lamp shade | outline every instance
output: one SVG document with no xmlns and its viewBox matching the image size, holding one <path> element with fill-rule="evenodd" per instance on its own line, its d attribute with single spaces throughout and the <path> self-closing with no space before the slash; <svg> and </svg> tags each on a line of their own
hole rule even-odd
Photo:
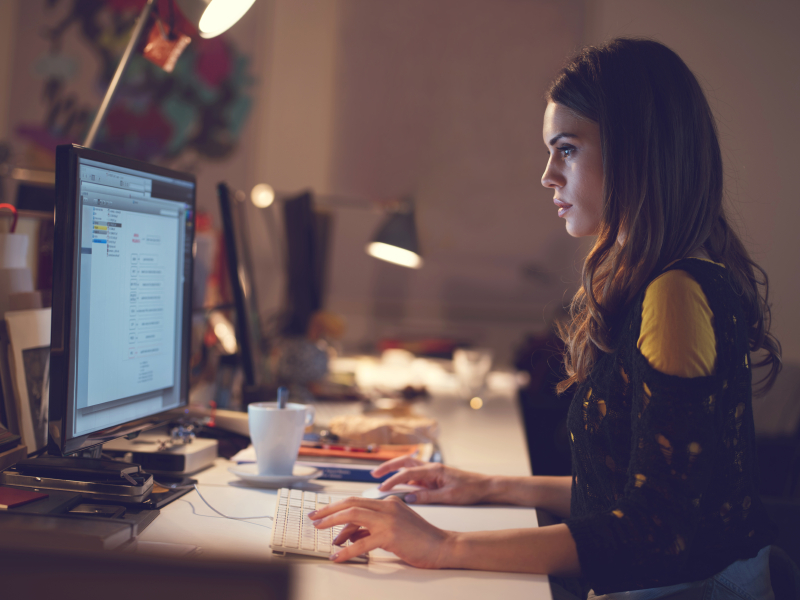
<svg viewBox="0 0 800 600">
<path fill-rule="evenodd" d="M 211 38 L 221 34 L 234 25 L 252 6 L 255 0 L 175 0 L 186 18 L 197 28 L 202 38 Z"/>
<path fill-rule="evenodd" d="M 421 268 L 423 261 L 420 253 L 414 212 L 410 207 L 407 211 L 395 212 L 389 215 L 372 241 L 366 247 L 367 253 L 376 258 L 410 268 Z"/>
</svg>

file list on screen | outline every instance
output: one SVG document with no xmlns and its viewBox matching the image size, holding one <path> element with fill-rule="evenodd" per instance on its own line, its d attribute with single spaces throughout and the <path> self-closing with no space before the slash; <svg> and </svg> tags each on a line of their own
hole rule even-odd
<svg viewBox="0 0 800 600">
<path fill-rule="evenodd" d="M 186 232 L 189 205 L 175 200 L 192 191 L 191 184 L 174 180 L 159 181 L 153 175 L 82 160 L 80 166 L 79 214 L 80 252 L 77 279 L 77 351 L 74 366 L 74 397 L 73 435 L 80 435 L 163 411 L 180 403 L 182 308 L 185 294 Z"/>
</svg>

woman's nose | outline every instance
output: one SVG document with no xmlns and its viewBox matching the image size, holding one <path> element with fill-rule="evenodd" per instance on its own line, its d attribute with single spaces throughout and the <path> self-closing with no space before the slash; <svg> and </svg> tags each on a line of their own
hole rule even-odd
<svg viewBox="0 0 800 600">
<path fill-rule="evenodd" d="M 563 184 L 563 178 L 557 171 L 553 164 L 553 160 L 548 160 L 545 170 L 541 178 L 541 184 L 547 188 L 552 188 L 561 187 Z"/>
</svg>

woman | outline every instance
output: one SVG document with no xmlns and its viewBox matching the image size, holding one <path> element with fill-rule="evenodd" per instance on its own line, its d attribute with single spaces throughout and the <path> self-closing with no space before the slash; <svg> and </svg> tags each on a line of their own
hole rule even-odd
<svg viewBox="0 0 800 600">
<path fill-rule="evenodd" d="M 752 260 L 728 224 L 722 206 L 722 163 L 713 116 L 695 77 L 677 55 L 661 44 L 646 40 L 617 39 L 601 47 L 584 49 L 559 74 L 548 90 L 543 135 L 549 158 L 541 183 L 554 191 L 554 202 L 570 236 L 597 236 L 584 265 L 582 287 L 571 304 L 572 323 L 564 329 L 566 378 L 557 389 L 575 388 L 568 419 L 573 460 L 573 477 L 490 477 L 401 458 L 378 467 L 376 476 L 402 468 L 381 486 L 385 490 L 400 482 L 414 482 L 426 487 L 406 502 L 464 504 L 487 502 L 535 506 L 566 518 L 562 524 L 534 529 L 465 533 L 438 530 L 400 502 L 352 498 L 310 515 L 319 528 L 348 523 L 338 538 L 356 542 L 333 558 L 340 562 L 372 548 L 383 547 L 413 565 L 428 568 L 450 567 L 579 576 L 598 594 L 649 589 L 647 597 L 696 593 L 700 586 L 722 586 L 721 597 L 737 597 L 736 586 L 756 597 L 770 593 L 765 550 L 771 541 L 770 524 L 755 488 L 754 431 L 751 401 L 750 351 L 761 351 L 761 364 L 772 366 L 766 385 L 772 384 L 780 366 L 780 347 L 770 333 L 766 275 Z"/>
</svg>

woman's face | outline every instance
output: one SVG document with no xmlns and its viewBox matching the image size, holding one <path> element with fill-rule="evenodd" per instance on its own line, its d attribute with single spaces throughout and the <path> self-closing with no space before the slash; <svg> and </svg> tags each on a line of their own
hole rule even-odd
<svg viewBox="0 0 800 600">
<path fill-rule="evenodd" d="M 601 221 L 603 198 L 603 174 L 602 155 L 599 126 L 595 123 L 578 115 L 564 106 L 550 102 L 545 111 L 543 127 L 543 137 L 549 156 L 546 168 L 541 180 L 543 186 L 554 189 L 554 202 L 558 210 L 558 216 L 565 219 L 567 232 L 574 237 L 597 235 Z"/>
</svg>

